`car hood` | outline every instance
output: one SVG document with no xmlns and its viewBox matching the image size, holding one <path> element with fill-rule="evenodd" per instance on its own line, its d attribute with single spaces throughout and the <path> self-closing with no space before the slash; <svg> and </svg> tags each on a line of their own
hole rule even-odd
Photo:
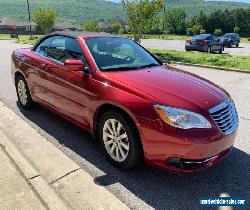
<svg viewBox="0 0 250 210">
<path fill-rule="evenodd" d="M 181 70 L 170 67 L 162 66 L 158 67 L 155 67 L 138 70 L 122 71 L 110 72 L 106 72 L 108 78 L 119 84 L 123 83 L 131 88 L 136 89 L 137 92 L 141 92 L 148 95 L 150 100 L 154 103 L 187 109 L 198 112 L 202 112 L 208 115 L 208 110 L 224 101 L 228 98 L 228 94 L 223 90 L 219 87 L 211 82 L 202 78 L 198 76 Z"/>
</svg>

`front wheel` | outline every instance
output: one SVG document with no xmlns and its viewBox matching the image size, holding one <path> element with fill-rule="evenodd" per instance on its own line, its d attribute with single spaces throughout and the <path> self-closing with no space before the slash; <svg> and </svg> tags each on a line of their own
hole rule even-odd
<svg viewBox="0 0 250 210">
<path fill-rule="evenodd" d="M 222 45 L 220 51 L 219 49 L 219 54 L 222 54 L 224 50 L 224 47 Z"/>
<path fill-rule="evenodd" d="M 131 120 L 126 117 L 118 112 L 109 111 L 104 113 L 100 121 L 99 131 L 99 136 L 103 149 L 108 160 L 116 167 L 123 169 L 127 169 L 132 168 L 138 165 L 142 160 L 143 155 L 142 154 L 142 148 L 140 138 L 138 133 L 136 129 Z"/>
<path fill-rule="evenodd" d="M 20 104 L 22 108 L 27 109 L 31 109 L 32 107 L 33 109 L 34 103 L 30 94 L 30 92 L 27 83 L 24 78 L 24 77 L 19 75 L 16 79 L 15 82 L 16 90 L 19 104 Z"/>
</svg>

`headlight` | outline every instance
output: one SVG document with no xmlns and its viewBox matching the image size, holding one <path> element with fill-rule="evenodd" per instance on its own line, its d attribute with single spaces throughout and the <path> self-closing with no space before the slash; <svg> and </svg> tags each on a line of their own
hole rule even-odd
<svg viewBox="0 0 250 210">
<path fill-rule="evenodd" d="M 212 127 L 208 120 L 206 119 L 202 116 L 196 113 L 189 111 L 177 108 L 170 107 L 166 106 L 159 105 L 155 105 L 154 108 L 155 110 L 163 121 L 171 126 L 183 129 L 200 128 L 210 128 Z"/>
</svg>

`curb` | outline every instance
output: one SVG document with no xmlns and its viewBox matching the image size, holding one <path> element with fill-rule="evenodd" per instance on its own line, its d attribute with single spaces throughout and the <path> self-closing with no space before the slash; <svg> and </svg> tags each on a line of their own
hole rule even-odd
<svg viewBox="0 0 250 210">
<path fill-rule="evenodd" d="M 96 182 L 88 173 L 83 170 L 67 156 L 44 138 L 34 129 L 0 101 L 0 130 L 9 141 L 6 141 L 4 146 L 13 144 L 13 146 L 7 146 L 7 151 L 15 147 L 17 152 L 10 153 L 17 165 L 28 179 L 31 179 L 30 182 L 35 188 L 40 196 L 51 209 L 75 209 L 82 210 L 88 209 L 95 210 L 104 209 L 110 210 L 117 209 L 121 210 L 125 209 L 129 209 L 126 205 L 111 193 L 107 189 Z M 54 201 L 58 201 L 59 205 Z M 3 140 L 0 137 L 0 142 Z"/>
<path fill-rule="evenodd" d="M 26 158 L 22 155 L 7 137 L 0 131 L 0 148 L 6 155 L 10 160 L 20 175 L 31 189 L 34 194 L 38 199 L 44 207 L 46 209 L 53 209 L 64 210 L 68 209 L 68 205 L 67 207 L 62 200 L 57 195 L 54 191 L 46 182 L 36 171 Z"/>
<path fill-rule="evenodd" d="M 227 68 L 215 66 L 204 65 L 196 64 L 185 63 L 181 62 L 173 61 L 164 61 L 163 62 L 168 64 L 166 65 L 173 64 L 188 66 L 199 67 L 211 69 L 220 70 L 229 72 L 233 72 L 244 73 L 250 74 L 250 71 L 246 71 L 239 69 Z"/>
</svg>

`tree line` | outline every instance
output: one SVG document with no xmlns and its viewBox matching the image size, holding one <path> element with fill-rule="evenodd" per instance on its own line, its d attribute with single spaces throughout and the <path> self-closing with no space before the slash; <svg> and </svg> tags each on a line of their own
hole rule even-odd
<svg viewBox="0 0 250 210">
<path fill-rule="evenodd" d="M 205 33 L 213 33 L 218 36 L 223 33 L 234 32 L 240 33 L 243 36 L 250 36 L 250 9 L 218 10 L 208 14 L 201 10 L 199 14 L 191 18 L 187 16 L 186 11 L 180 7 L 168 8 L 165 3 L 165 0 L 122 0 L 123 8 L 125 12 L 129 27 L 129 31 L 126 31 L 117 24 L 113 24 L 111 27 L 113 33 L 131 33 L 135 40 L 139 40 L 143 34 L 160 34 L 193 35 Z M 37 9 L 33 14 L 33 19 L 45 34 L 49 32 L 55 23 L 55 19 L 59 16 L 56 11 L 49 9 Z M 91 20 L 84 23 L 83 29 L 90 31 L 100 31 L 97 20 L 96 22 Z"/>
<path fill-rule="evenodd" d="M 130 27 L 130 31 L 134 36 L 134 38 L 138 41 L 143 33 L 148 34 L 165 34 L 188 35 L 193 35 L 205 33 L 213 33 L 218 36 L 224 33 L 234 32 L 239 33 L 243 36 L 250 36 L 250 9 L 242 9 L 224 10 L 219 10 L 209 13 L 208 14 L 201 10 L 199 14 L 191 18 L 187 15 L 185 10 L 180 7 L 174 7 L 168 8 L 166 5 L 164 0 L 122 0 L 123 7 L 127 14 L 127 19 Z"/>
<path fill-rule="evenodd" d="M 165 27 L 161 30 L 159 27 L 159 32 L 165 33 L 178 34 L 182 35 L 185 34 L 190 35 L 194 35 L 200 33 L 215 33 L 216 35 L 220 35 L 223 33 L 227 33 L 234 32 L 239 33 L 244 36 L 250 36 L 250 9 L 235 9 L 230 11 L 226 9 L 227 10 L 218 10 L 208 14 L 201 10 L 199 14 L 190 19 L 187 18 L 185 11 L 181 8 L 175 8 L 167 10 L 163 17 L 166 23 Z"/>
</svg>

